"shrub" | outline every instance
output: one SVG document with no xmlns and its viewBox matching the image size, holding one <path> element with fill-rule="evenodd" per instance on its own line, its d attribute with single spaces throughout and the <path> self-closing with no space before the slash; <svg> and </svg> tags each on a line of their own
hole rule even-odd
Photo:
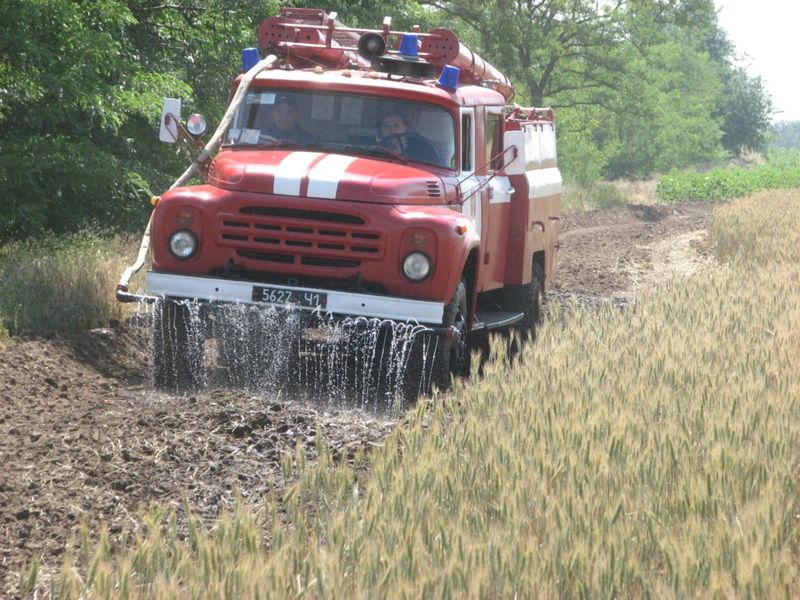
<svg viewBox="0 0 800 600">
<path fill-rule="evenodd" d="M 718 201 L 747 196 L 761 190 L 800 187 L 800 165 L 792 164 L 788 159 L 782 158 L 778 161 L 750 169 L 732 167 L 711 170 L 705 173 L 691 172 L 677 172 L 663 176 L 658 183 L 656 190 L 657 199 L 662 202 L 691 201 Z"/>
</svg>

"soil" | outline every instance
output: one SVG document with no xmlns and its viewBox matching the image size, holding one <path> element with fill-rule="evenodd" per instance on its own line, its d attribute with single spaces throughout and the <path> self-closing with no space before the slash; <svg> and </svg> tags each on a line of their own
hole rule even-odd
<svg viewBox="0 0 800 600">
<path fill-rule="evenodd" d="M 685 203 L 664 205 L 636 204 L 582 213 L 562 218 L 557 278 L 549 299 L 562 303 L 573 302 L 586 305 L 611 302 L 624 307 L 630 303 L 641 289 L 651 286 L 671 277 L 689 277 L 714 265 L 714 249 L 708 238 L 708 230 L 713 204 L 705 203 Z"/>
<path fill-rule="evenodd" d="M 280 494 L 287 482 L 282 474 L 281 457 L 301 446 L 313 461 L 317 434 L 322 436 L 339 460 L 352 458 L 359 448 L 368 451 L 382 441 L 398 421 L 391 416 L 329 403 L 322 399 L 302 401 L 247 393 L 236 389 L 214 388 L 192 395 L 172 395 L 155 392 L 150 381 L 149 353 L 145 329 L 133 322 L 95 330 L 71 338 L 17 339 L 0 351 L 0 597 L 15 597 L 21 571 L 35 558 L 46 580 L 60 569 L 66 549 L 77 549 L 82 522 L 96 535 L 101 522 L 114 534 L 139 528 L 139 507 L 154 501 L 174 508 L 181 516 L 184 497 L 197 516 L 210 523 L 223 507 L 232 507 L 236 494 L 255 502 L 269 494 Z M 611 301 L 626 306 L 640 289 L 671 276 L 687 277 L 714 264 L 706 233 L 712 206 L 703 203 L 666 206 L 634 205 L 563 217 L 556 288 L 548 293 L 550 301 L 591 305 Z"/>
</svg>

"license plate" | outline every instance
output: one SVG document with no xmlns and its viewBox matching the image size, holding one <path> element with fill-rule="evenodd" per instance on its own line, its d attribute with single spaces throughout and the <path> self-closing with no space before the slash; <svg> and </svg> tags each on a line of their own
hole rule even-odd
<svg viewBox="0 0 800 600">
<path fill-rule="evenodd" d="M 253 301 L 271 304 L 286 305 L 286 304 L 299 306 L 307 308 L 325 308 L 327 303 L 327 294 L 318 292 L 290 290 L 268 286 L 254 286 L 252 295 Z"/>
</svg>

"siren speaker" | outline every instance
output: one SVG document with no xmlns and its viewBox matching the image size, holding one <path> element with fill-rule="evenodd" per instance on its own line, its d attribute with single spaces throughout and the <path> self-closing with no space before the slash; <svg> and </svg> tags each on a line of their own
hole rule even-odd
<svg viewBox="0 0 800 600">
<path fill-rule="evenodd" d="M 381 35 L 376 33 L 365 33 L 359 38 L 358 45 L 358 53 L 364 58 L 370 61 L 384 54 L 386 47 L 385 41 Z"/>
<path fill-rule="evenodd" d="M 433 77 L 435 70 L 434 65 L 423 61 L 405 59 L 401 57 L 389 56 L 384 56 L 376 58 L 372 62 L 372 67 L 376 70 L 394 75 L 421 78 L 429 78 Z"/>
</svg>

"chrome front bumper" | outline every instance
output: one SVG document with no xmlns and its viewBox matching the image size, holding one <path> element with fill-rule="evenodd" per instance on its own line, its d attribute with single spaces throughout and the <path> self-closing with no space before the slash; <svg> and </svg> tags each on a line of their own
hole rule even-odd
<svg viewBox="0 0 800 600">
<path fill-rule="evenodd" d="M 325 309 L 293 306 L 311 312 L 320 312 L 334 315 L 386 319 L 396 321 L 415 321 L 421 324 L 441 325 L 444 311 L 444 303 L 341 291 L 268 284 L 272 288 L 302 293 L 327 294 L 327 303 Z M 218 278 L 169 274 L 147 271 L 146 276 L 147 294 L 135 294 L 123 289 L 117 289 L 117 299 L 123 302 L 154 301 L 160 298 L 182 299 L 277 306 L 253 299 L 253 289 L 261 285 L 256 283 Z"/>
</svg>

